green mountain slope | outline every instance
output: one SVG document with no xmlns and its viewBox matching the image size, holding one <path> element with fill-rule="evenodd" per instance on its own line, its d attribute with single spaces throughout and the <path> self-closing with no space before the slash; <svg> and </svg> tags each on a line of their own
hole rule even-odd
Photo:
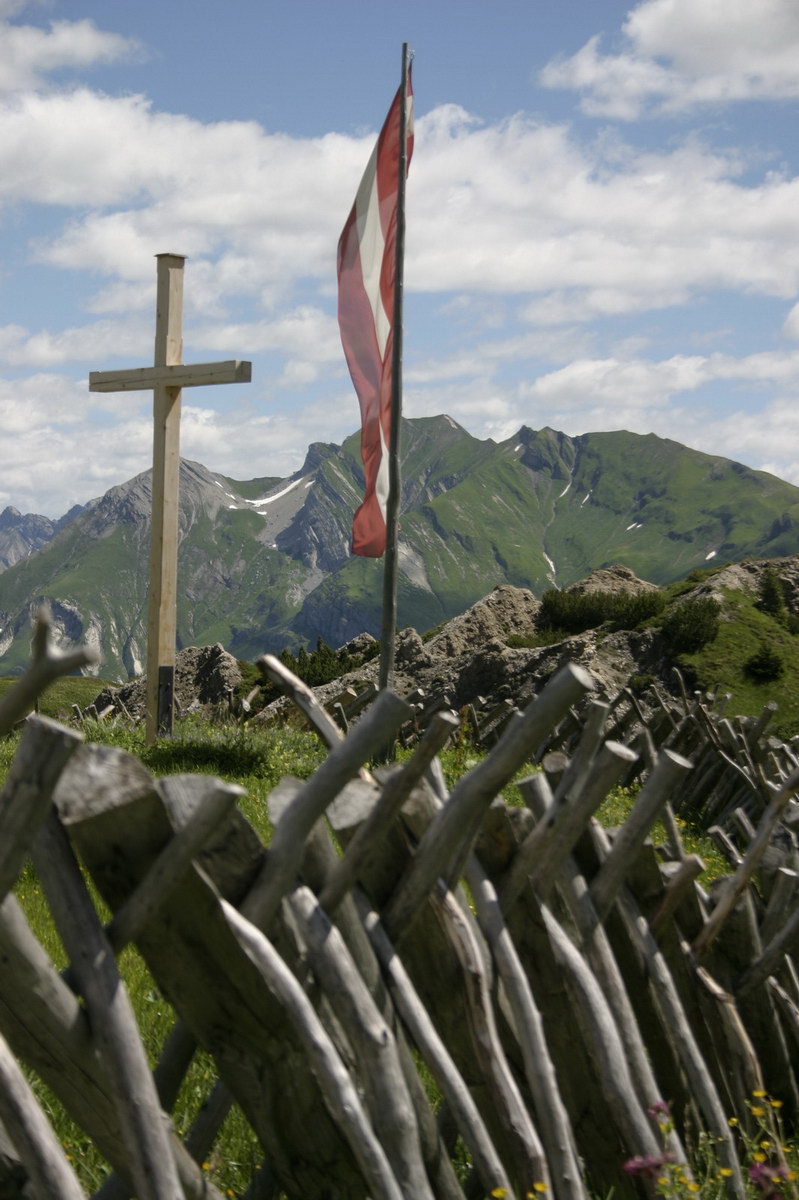
<svg viewBox="0 0 799 1200">
<path fill-rule="evenodd" d="M 403 477 L 400 534 L 399 622 L 425 630 L 460 612 L 501 582 L 524 586 L 536 592 L 569 585 L 596 567 L 622 561 L 641 577 L 664 585 L 710 564 L 799 553 L 799 489 L 762 472 L 655 437 L 619 432 L 569 436 L 550 429 L 523 429 L 503 443 L 476 439 L 446 416 L 403 421 Z M 220 642 L 242 658 L 322 638 L 336 646 L 364 629 L 379 632 L 383 562 L 352 557 L 349 548 L 351 521 L 364 489 L 357 434 L 340 445 L 312 444 L 300 471 L 289 478 L 236 481 L 185 461 L 181 470 L 178 631 L 180 645 Z M 58 638 L 65 645 L 88 639 L 102 650 L 102 675 L 122 678 L 142 670 L 145 660 L 150 488 L 147 473 L 111 490 L 68 523 L 46 545 L 0 574 L 0 672 L 18 671 L 27 661 L 31 610 L 44 598 L 52 604 Z"/>
</svg>

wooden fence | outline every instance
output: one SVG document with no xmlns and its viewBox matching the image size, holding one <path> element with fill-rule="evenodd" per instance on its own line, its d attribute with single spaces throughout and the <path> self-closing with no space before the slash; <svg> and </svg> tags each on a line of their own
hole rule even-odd
<svg viewBox="0 0 799 1200">
<path fill-rule="evenodd" d="M 201 1165 L 231 1104 L 239 1105 L 260 1141 L 265 1159 L 245 1194 L 251 1200 L 453 1200 L 550 1195 L 562 1200 L 653 1195 L 657 1177 L 710 1138 L 732 1197 L 745 1195 L 738 1133 L 755 1130 L 752 1092 L 776 1097 L 789 1130 L 799 1110 L 799 979 L 791 956 L 799 936 L 791 839 L 783 821 L 799 778 L 789 749 L 753 763 L 761 801 L 726 831 L 733 869 L 707 892 L 697 881 L 703 863 L 683 849 L 675 813 L 685 796 L 698 805 L 697 781 L 716 724 L 696 697 L 670 713 L 667 746 L 656 747 L 651 726 L 636 726 L 640 753 L 609 735 L 619 711 L 591 697 L 592 679 L 578 666 L 565 667 L 522 714 L 513 714 L 488 755 L 448 793 L 436 755 L 458 725 L 454 713 L 436 712 L 406 763 L 367 768 L 412 716 L 406 701 L 382 692 L 345 735 L 302 685 L 267 657 L 263 671 L 281 677 L 331 749 L 309 780 L 284 779 L 268 799 L 275 835 L 267 849 L 236 807 L 240 788 L 203 776 L 152 778 L 137 760 L 39 716 L 27 720 L 0 805 L 0 1196 L 79 1197 L 85 1195 L 19 1065 L 40 1076 L 112 1166 L 97 1200 L 218 1197 Z M 115 959 L 133 941 L 177 1018 L 152 1072 Z M 31 932 L 11 888 L 30 853 L 70 961 L 60 974 Z M 212 1054 L 217 1076 L 194 1127 L 180 1139 L 168 1116 L 198 1045 Z M 0 731 L 9 728 L 62 663 L 49 655 L 42 626 L 30 675 L 0 705 Z M 643 785 L 625 825 L 606 833 L 592 817 L 609 790 L 636 767 Z M 500 790 L 534 757 L 542 764 L 520 784 L 525 807 L 508 806 Z M 114 916 L 103 926 L 83 881 L 87 871 Z M 658 817 L 666 824 L 665 844 L 655 849 L 648 835 Z M 696 767 L 677 746 L 676 727 L 691 742 Z"/>
</svg>

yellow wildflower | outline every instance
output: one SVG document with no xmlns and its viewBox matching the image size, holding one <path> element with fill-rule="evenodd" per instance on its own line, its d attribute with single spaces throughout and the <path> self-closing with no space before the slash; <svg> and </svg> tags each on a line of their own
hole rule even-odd
<svg viewBox="0 0 799 1200">
<path fill-rule="evenodd" d="M 761 1106 L 751 1106 L 751 1113 L 756 1117 L 761 1117 L 765 1115 L 765 1109 Z"/>
<path fill-rule="evenodd" d="M 721 1167 L 719 1173 L 723 1178 L 728 1178 L 732 1176 L 733 1172 L 731 1168 L 725 1167 Z"/>
<path fill-rule="evenodd" d="M 757 1098 L 764 1098 L 767 1096 L 767 1092 L 762 1089 L 757 1089 L 752 1091 L 752 1095 Z"/>
<path fill-rule="evenodd" d="M 752 1156 L 755 1162 L 762 1163 L 766 1162 L 766 1155 L 761 1152 L 755 1152 Z"/>
<path fill-rule="evenodd" d="M 491 1190 L 490 1197 L 501 1198 L 506 1197 L 508 1193 L 506 1188 L 499 1186 Z"/>
</svg>

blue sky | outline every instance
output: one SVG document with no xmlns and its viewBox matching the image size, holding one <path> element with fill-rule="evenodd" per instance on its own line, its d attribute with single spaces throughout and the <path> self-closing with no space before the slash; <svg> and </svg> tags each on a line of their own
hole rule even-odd
<svg viewBox="0 0 799 1200">
<path fill-rule="evenodd" d="M 404 409 L 410 417 L 447 412 L 478 437 L 508 438 L 521 424 L 578 433 L 621 428 L 654 433 L 799 481 L 799 164 L 795 133 L 799 104 L 799 7 L 794 0 L 597 0 L 365 3 L 148 0 L 0 1 L 0 415 L 4 435 L 0 504 L 56 516 L 150 466 L 151 404 L 147 394 L 90 395 L 88 372 L 152 362 L 156 253 L 187 254 L 184 360 L 252 359 L 252 384 L 184 391 L 181 452 L 235 478 L 289 474 L 299 467 L 309 441 L 340 441 L 357 427 L 358 411 L 334 321 L 336 242 L 398 80 L 403 40 L 415 51 L 416 148 L 408 185 Z"/>
</svg>

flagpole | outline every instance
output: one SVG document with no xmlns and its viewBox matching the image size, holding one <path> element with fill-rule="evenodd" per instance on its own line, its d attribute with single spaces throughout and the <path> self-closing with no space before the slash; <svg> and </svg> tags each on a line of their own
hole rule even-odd
<svg viewBox="0 0 799 1200">
<path fill-rule="evenodd" d="M 398 525 L 401 485 L 399 451 L 402 397 L 403 301 L 405 231 L 405 198 L 407 167 L 407 113 L 409 54 L 408 42 L 402 44 L 401 98 L 399 116 L 399 148 L 394 293 L 394 320 L 391 377 L 391 416 L 388 464 L 389 468 L 389 485 L 386 509 L 386 546 L 384 560 L 383 597 L 379 683 L 380 690 L 393 686 L 397 616 Z"/>
</svg>

